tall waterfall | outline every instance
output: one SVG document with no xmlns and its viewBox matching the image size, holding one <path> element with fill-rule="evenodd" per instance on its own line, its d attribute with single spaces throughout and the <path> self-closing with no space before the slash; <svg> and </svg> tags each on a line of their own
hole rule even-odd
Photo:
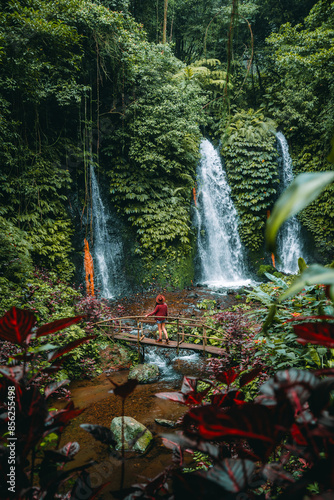
<svg viewBox="0 0 334 500">
<path fill-rule="evenodd" d="M 279 259 L 277 267 L 279 271 L 290 274 L 295 274 L 298 270 L 298 258 L 303 256 L 303 246 L 301 238 L 301 225 L 296 217 L 292 217 L 283 224 L 279 232 L 277 240 L 277 252 Z M 289 154 L 288 144 L 284 136 L 280 131 L 276 135 L 278 146 L 278 150 L 280 155 L 279 160 L 279 164 L 281 176 L 282 190 L 286 189 L 293 179 L 292 160 Z"/>
<path fill-rule="evenodd" d="M 200 148 L 201 158 L 197 173 L 198 187 L 198 201 L 195 213 L 195 220 L 198 232 L 197 236 L 198 254 L 201 271 L 201 281 L 213 287 L 230 287 L 247 284 L 251 281 L 246 279 L 246 273 L 243 249 L 238 232 L 237 213 L 231 198 L 231 190 L 228 184 L 221 160 L 218 152 L 208 140 L 202 140 Z"/>
<path fill-rule="evenodd" d="M 91 183 L 92 205 L 93 241 L 92 250 L 92 254 L 94 266 L 94 276 L 97 287 L 100 291 L 100 295 L 105 298 L 113 298 L 121 292 L 124 279 L 122 268 L 123 252 L 123 248 L 121 239 L 116 228 L 111 223 L 111 218 L 101 199 L 100 190 L 92 164 L 90 168 Z"/>
</svg>

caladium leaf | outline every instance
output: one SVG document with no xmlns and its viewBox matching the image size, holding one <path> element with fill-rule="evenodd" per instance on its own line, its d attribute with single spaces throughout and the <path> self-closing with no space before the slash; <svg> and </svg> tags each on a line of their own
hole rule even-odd
<svg viewBox="0 0 334 500">
<path fill-rule="evenodd" d="M 251 478 L 255 469 L 255 463 L 249 460 L 233 459 L 225 459 L 219 464 L 217 464 L 205 471 L 200 471 L 198 474 L 202 477 L 214 482 L 227 491 L 231 493 L 237 493 L 245 489 L 251 481 Z"/>
<path fill-rule="evenodd" d="M 63 409 L 55 411 L 50 411 L 47 419 L 46 420 L 46 424 L 47 430 L 44 434 L 44 436 L 52 432 L 58 432 L 62 430 L 65 426 L 69 424 L 71 420 L 79 415 L 85 411 L 85 408 L 81 409 L 74 407 L 73 401 L 70 401 Z"/>
<path fill-rule="evenodd" d="M 30 311 L 12 307 L 0 320 L 0 338 L 14 344 L 22 345 L 29 342 L 31 336 L 32 330 L 36 323 L 36 319 L 34 314 Z"/>
<path fill-rule="evenodd" d="M 273 462 L 271 463 L 267 463 L 262 470 L 262 473 L 265 478 L 274 484 L 281 486 L 287 483 L 294 483 L 295 481 L 292 475 L 284 469 L 281 463 Z"/>
<path fill-rule="evenodd" d="M 297 341 L 303 344 L 309 343 L 323 346 L 329 348 L 334 348 L 334 323 L 314 322 L 309 322 L 305 323 L 293 324 L 294 333 L 298 336 Z"/>
<path fill-rule="evenodd" d="M 51 361 L 69 352 L 77 347 L 83 343 L 84 343 L 92 339 L 96 338 L 96 335 L 90 335 L 83 338 L 75 340 L 66 345 L 61 347 L 54 351 L 51 351 L 48 355 L 48 360 Z"/>
<path fill-rule="evenodd" d="M 260 395 L 268 396 L 268 400 L 263 400 L 262 403 L 268 405 L 272 404 L 276 405 L 278 401 L 288 396 L 290 401 L 303 405 L 308 399 L 312 391 L 318 383 L 318 379 L 309 371 L 292 368 L 291 369 L 278 371 L 275 375 L 261 386 L 259 390 Z"/>
<path fill-rule="evenodd" d="M 227 441 L 237 439 L 247 439 L 249 443 L 259 457 L 266 457 L 272 450 L 277 439 L 278 433 L 275 424 L 274 414 L 266 407 L 259 404 L 247 403 L 241 407 L 233 407 L 227 410 L 211 406 L 204 406 L 191 409 L 183 418 L 184 427 L 188 433 L 207 440 Z"/>
<path fill-rule="evenodd" d="M 256 367 L 250 371 L 242 374 L 239 379 L 239 383 L 240 387 L 242 387 L 246 385 L 256 378 L 263 370 L 263 367 Z"/>
<path fill-rule="evenodd" d="M 239 375 L 239 374 L 234 367 L 233 367 L 228 370 L 217 374 L 216 375 L 216 379 L 225 384 L 229 386 L 234 382 Z"/>
<path fill-rule="evenodd" d="M 79 322 L 87 316 L 84 315 L 80 315 L 78 316 L 60 319 L 43 325 L 39 327 L 36 331 L 36 337 L 46 336 L 47 335 L 58 331 L 70 326 Z"/>
<path fill-rule="evenodd" d="M 61 387 L 70 383 L 70 379 L 66 379 L 64 380 L 50 384 L 46 387 L 44 391 L 44 395 L 46 399 L 52 394 L 56 391 Z"/>
</svg>

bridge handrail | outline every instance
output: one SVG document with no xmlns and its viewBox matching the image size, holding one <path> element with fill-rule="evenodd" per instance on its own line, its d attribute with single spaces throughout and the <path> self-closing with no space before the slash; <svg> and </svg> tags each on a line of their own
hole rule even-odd
<svg viewBox="0 0 334 500">
<path fill-rule="evenodd" d="M 146 319 L 148 323 L 151 320 L 147 320 L 147 318 L 155 319 L 154 318 L 153 316 L 147 317 L 144 315 L 139 315 L 135 316 L 125 316 L 113 318 L 102 320 L 94 324 L 98 324 L 103 323 L 109 321 L 113 321 L 129 319 L 137 319 L 141 318 Z M 201 322 L 201 320 L 196 318 L 183 317 L 179 316 L 174 317 L 172 316 L 167 316 L 166 318 L 167 322 L 169 319 L 178 320 L 176 319 L 190 321 Z"/>
<path fill-rule="evenodd" d="M 171 322 L 176 322 L 177 326 L 177 352 L 179 349 L 179 345 L 184 342 L 185 337 L 193 337 L 200 338 L 199 336 L 192 333 L 187 333 L 184 331 L 184 327 L 202 327 L 202 339 L 201 337 L 204 354 L 208 340 L 217 340 L 221 342 L 222 338 L 207 335 L 207 329 L 218 333 L 223 337 L 227 335 L 223 332 L 204 323 L 207 318 L 194 318 L 175 316 L 168 316 L 166 319 Z M 122 333 L 122 330 L 130 328 L 130 326 L 121 325 L 123 320 L 136 320 L 137 324 L 132 327 L 137 330 L 137 336 L 138 350 L 142 340 L 145 336 L 143 332 L 143 323 L 151 323 L 155 322 L 153 316 L 147 317 L 143 315 L 138 315 L 136 316 L 123 316 L 100 321 L 95 323 L 96 325 L 109 322 L 109 324 L 104 325 L 112 327 L 112 338 L 114 338 L 115 330 L 119 329 L 118 335 L 124 335 L 126 341 L 127 332 Z M 190 322 L 190 324 L 184 324 L 184 322 Z M 181 332 L 179 331 L 181 326 Z"/>
</svg>

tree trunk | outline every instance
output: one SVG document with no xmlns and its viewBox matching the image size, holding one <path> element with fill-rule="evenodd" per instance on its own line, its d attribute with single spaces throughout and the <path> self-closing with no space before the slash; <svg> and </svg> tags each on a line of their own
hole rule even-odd
<svg viewBox="0 0 334 500">
<path fill-rule="evenodd" d="M 164 13 L 163 26 L 163 30 L 162 43 L 165 44 L 166 44 L 166 37 L 167 19 L 167 14 L 168 4 L 168 0 L 164 0 Z"/>
</svg>

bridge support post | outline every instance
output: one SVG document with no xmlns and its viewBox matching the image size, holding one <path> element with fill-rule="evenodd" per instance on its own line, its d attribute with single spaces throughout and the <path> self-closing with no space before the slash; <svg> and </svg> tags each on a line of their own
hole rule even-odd
<svg viewBox="0 0 334 500">
<path fill-rule="evenodd" d="M 139 360 L 141 359 L 140 344 L 140 328 L 139 324 L 140 326 L 138 319 L 137 320 L 137 342 L 138 350 Z"/>
<path fill-rule="evenodd" d="M 204 356 L 206 352 L 205 350 L 206 346 L 206 340 L 207 342 L 206 335 L 206 329 L 204 325 L 203 328 L 203 352 Z"/>
<path fill-rule="evenodd" d="M 177 319 L 177 356 L 179 353 L 179 319 Z"/>
</svg>

